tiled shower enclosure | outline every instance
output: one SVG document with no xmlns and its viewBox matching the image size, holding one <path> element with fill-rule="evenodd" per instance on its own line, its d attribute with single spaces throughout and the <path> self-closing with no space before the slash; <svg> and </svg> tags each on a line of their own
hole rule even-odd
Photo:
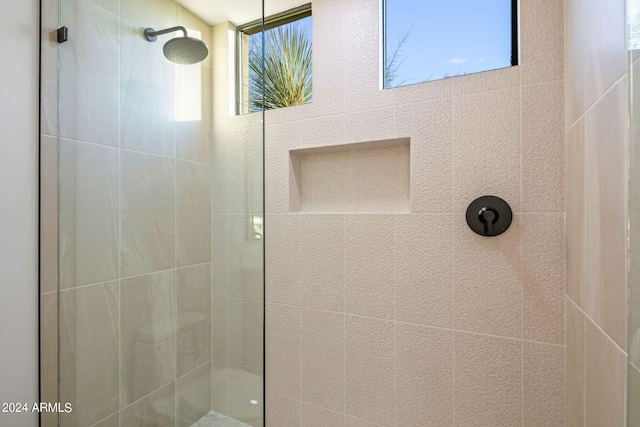
<svg viewBox="0 0 640 427">
<path fill-rule="evenodd" d="M 235 113 L 235 28 L 244 23 L 229 17 L 213 23 L 170 0 L 43 0 L 43 197 L 42 378 L 43 400 L 74 402 L 73 414 L 43 417 L 43 425 L 78 426 L 189 425 L 222 416 L 253 426 L 560 426 L 565 424 L 565 293 L 564 1 L 527 0 L 520 3 L 520 66 L 390 89 L 380 89 L 380 0 L 313 0 L 313 102 L 303 105 L 244 115 Z M 141 34 L 145 27 L 160 29 L 182 24 L 209 44 L 209 57 L 189 72 L 165 60 L 161 41 L 149 44 Z M 504 198 L 513 208 L 514 222 L 505 234 L 488 240 L 472 233 L 463 216 L 470 201 L 488 193 Z M 199 106 L 199 119 L 181 120 L 176 109 L 187 82 L 198 86 L 188 104 Z M 62 24 L 69 27 L 70 41 L 57 45 L 50 33 Z M 300 4 L 266 0 L 267 16 Z M 250 0 L 245 7 L 255 19 L 262 17 L 261 2 Z"/>
</svg>

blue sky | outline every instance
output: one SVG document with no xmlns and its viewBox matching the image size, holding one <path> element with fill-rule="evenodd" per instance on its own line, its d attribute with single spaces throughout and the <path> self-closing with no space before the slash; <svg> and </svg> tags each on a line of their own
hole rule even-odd
<svg viewBox="0 0 640 427">
<path fill-rule="evenodd" d="M 387 52 L 391 52 L 408 31 L 408 37 L 400 51 L 401 63 L 394 83 L 410 84 L 428 80 L 442 79 L 445 75 L 453 76 L 459 74 L 472 73 L 511 66 L 511 0 L 386 0 L 387 10 Z"/>
</svg>

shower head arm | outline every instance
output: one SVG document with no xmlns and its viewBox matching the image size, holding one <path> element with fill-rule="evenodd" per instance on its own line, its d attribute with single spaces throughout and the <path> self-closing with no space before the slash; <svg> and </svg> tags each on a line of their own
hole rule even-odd
<svg viewBox="0 0 640 427">
<path fill-rule="evenodd" d="M 157 36 L 178 31 L 182 31 L 184 33 L 184 37 L 187 37 L 188 35 L 186 28 L 182 26 L 176 26 L 167 29 L 156 31 L 152 28 L 146 28 L 144 32 L 145 37 L 148 41 L 153 42 L 157 40 Z"/>
</svg>

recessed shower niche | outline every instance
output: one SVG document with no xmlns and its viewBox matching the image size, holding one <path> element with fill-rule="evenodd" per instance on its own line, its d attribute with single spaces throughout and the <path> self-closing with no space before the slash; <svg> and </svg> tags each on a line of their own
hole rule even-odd
<svg viewBox="0 0 640 427">
<path fill-rule="evenodd" d="M 410 212 L 410 138 L 398 138 L 341 145 L 290 150 L 290 210 L 304 212 Z"/>
</svg>

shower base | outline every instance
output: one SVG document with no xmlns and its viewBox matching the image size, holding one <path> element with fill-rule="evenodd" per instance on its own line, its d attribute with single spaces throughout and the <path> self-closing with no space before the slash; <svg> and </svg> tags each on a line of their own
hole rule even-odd
<svg viewBox="0 0 640 427">
<path fill-rule="evenodd" d="M 221 414 L 212 411 L 205 415 L 190 427 L 252 427 L 247 424 Z"/>
</svg>

